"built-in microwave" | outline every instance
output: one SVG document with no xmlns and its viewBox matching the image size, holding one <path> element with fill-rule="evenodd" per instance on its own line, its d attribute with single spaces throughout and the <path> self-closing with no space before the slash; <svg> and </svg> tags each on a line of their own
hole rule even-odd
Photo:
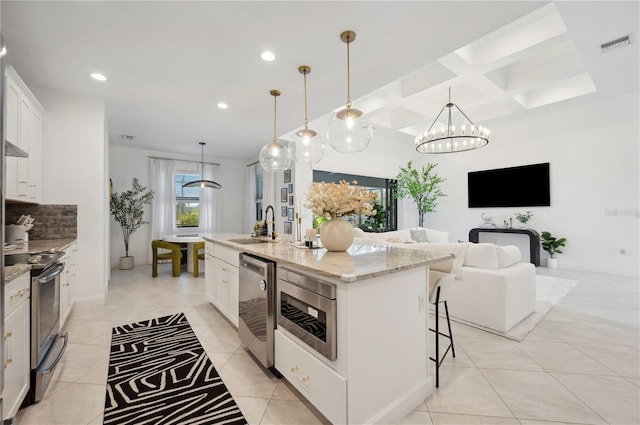
<svg viewBox="0 0 640 425">
<path fill-rule="evenodd" d="M 307 345 L 331 361 L 337 360 L 337 334 L 336 286 L 330 283 L 283 268 L 279 268 L 277 272 L 277 326 L 284 328 Z"/>
</svg>

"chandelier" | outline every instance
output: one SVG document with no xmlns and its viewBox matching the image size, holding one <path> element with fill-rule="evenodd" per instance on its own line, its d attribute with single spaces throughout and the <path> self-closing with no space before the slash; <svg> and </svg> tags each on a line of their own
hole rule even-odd
<svg viewBox="0 0 640 425">
<path fill-rule="evenodd" d="M 277 98 L 282 93 L 278 90 L 271 90 L 270 93 L 274 98 L 274 128 L 272 142 L 266 145 L 261 149 L 259 157 L 260 163 L 264 170 L 269 171 L 283 171 L 289 168 L 291 161 L 291 156 L 288 150 L 283 145 L 278 142 L 276 134 L 277 112 Z"/>
<path fill-rule="evenodd" d="M 427 154 L 434 154 L 460 152 L 479 148 L 483 147 L 489 143 L 489 137 L 490 131 L 486 127 L 476 126 L 458 106 L 451 102 L 451 90 L 449 87 L 449 102 L 443 107 L 438 115 L 427 131 L 418 135 L 415 139 L 416 151 Z M 452 109 L 454 108 L 465 118 L 457 128 L 452 122 Z M 445 109 L 447 107 L 447 123 L 438 129 L 436 125 Z"/>
<path fill-rule="evenodd" d="M 298 161 L 305 162 L 316 163 L 320 161 L 324 155 L 325 147 L 325 143 L 320 137 L 316 137 L 317 133 L 313 130 L 308 128 L 307 105 L 307 90 L 306 77 L 311 71 L 311 67 L 302 64 L 298 69 L 304 78 L 304 128 L 296 132 L 289 146 L 289 150 L 293 158 Z"/>
<path fill-rule="evenodd" d="M 352 107 L 350 96 L 350 63 L 349 46 L 355 39 L 356 34 L 352 31 L 345 31 L 340 34 L 340 38 L 347 46 L 347 101 L 345 107 L 336 113 L 330 122 L 327 131 L 327 138 L 332 146 L 337 152 L 346 153 L 358 152 L 366 149 L 370 141 L 372 134 L 372 128 L 368 122 L 362 118 L 362 111 Z"/>
<path fill-rule="evenodd" d="M 209 180 L 203 179 L 193 181 L 183 184 L 182 188 L 191 187 L 199 187 L 203 188 L 207 187 L 208 188 L 220 189 L 223 187 L 219 183 Z M 204 173 L 204 169 L 203 152 L 204 146 L 207 144 L 204 142 L 198 142 L 201 146 L 201 177 Z"/>
</svg>

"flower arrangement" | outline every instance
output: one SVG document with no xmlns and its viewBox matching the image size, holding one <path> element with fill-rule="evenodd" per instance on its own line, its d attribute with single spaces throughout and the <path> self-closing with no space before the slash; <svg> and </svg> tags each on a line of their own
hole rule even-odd
<svg viewBox="0 0 640 425">
<path fill-rule="evenodd" d="M 340 217 L 347 215 L 361 214 L 367 216 L 375 215 L 376 211 L 373 206 L 377 196 L 374 192 L 369 191 L 362 187 L 357 186 L 357 181 L 353 180 L 352 184 L 343 180 L 338 183 L 311 183 L 309 190 L 306 196 L 304 207 L 311 209 L 314 214 L 328 218 Z"/>
</svg>

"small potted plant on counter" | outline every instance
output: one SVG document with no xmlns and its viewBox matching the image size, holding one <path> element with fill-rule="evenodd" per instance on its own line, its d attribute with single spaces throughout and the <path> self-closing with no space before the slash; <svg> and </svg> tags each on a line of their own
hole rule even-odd
<svg viewBox="0 0 640 425">
<path fill-rule="evenodd" d="M 132 188 L 126 191 L 119 193 L 113 193 L 111 197 L 110 210 L 116 222 L 119 223 L 122 229 L 125 248 L 125 256 L 120 258 L 120 270 L 130 269 L 134 267 L 134 257 L 129 255 L 129 238 L 140 226 L 149 222 L 143 220 L 144 212 L 144 205 L 150 204 L 154 196 L 154 192 L 141 185 L 135 176 L 132 182 Z"/>
<path fill-rule="evenodd" d="M 547 260 L 547 267 L 555 269 L 558 265 L 557 258 L 555 258 L 555 254 L 560 254 L 564 252 L 560 248 L 564 247 L 566 242 L 566 238 L 559 238 L 552 236 L 550 232 L 544 230 L 541 234 L 541 244 L 543 249 L 548 252 L 550 256 Z"/>
<path fill-rule="evenodd" d="M 533 213 L 530 211 L 525 212 L 527 213 L 523 213 L 517 212 L 515 213 L 515 217 L 521 224 L 521 228 L 526 228 L 526 225 L 529 220 L 533 217 Z"/>
</svg>

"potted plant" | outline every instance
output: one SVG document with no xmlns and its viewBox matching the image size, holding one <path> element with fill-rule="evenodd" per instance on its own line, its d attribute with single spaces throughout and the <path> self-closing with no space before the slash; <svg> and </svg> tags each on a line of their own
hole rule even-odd
<svg viewBox="0 0 640 425">
<path fill-rule="evenodd" d="M 135 176 L 132 181 L 132 188 L 120 193 L 113 193 L 111 197 L 110 210 L 116 222 L 119 223 L 122 229 L 125 248 L 125 256 L 120 258 L 120 269 L 130 269 L 134 267 L 134 257 L 129 255 L 129 238 L 140 226 L 149 222 L 143 220 L 144 212 L 144 206 L 151 203 L 154 197 L 154 192 L 141 185 Z"/>
<path fill-rule="evenodd" d="M 373 208 L 376 212 L 376 214 L 369 216 L 365 219 L 363 224 L 367 226 L 370 229 L 375 232 L 383 231 L 385 227 L 386 221 L 386 214 L 382 204 L 379 203 L 377 199 L 373 203 Z"/>
<path fill-rule="evenodd" d="M 523 213 L 517 212 L 515 214 L 515 218 L 521 223 L 523 228 L 526 227 L 526 223 L 533 217 L 533 213 L 530 211 L 525 212 L 527 213 Z"/>
<path fill-rule="evenodd" d="M 549 253 L 550 257 L 547 260 L 547 268 L 557 268 L 557 258 L 555 258 L 555 254 L 560 254 L 564 252 L 560 248 L 564 247 L 566 242 L 566 238 L 559 238 L 552 236 L 550 232 L 544 230 L 541 234 L 542 241 L 541 242 L 542 248 Z"/>
<path fill-rule="evenodd" d="M 419 217 L 419 227 L 423 227 L 424 212 L 434 212 L 437 205 L 438 198 L 448 196 L 440 189 L 440 184 L 446 181 L 433 171 L 437 164 L 432 163 L 428 163 L 419 170 L 412 167 L 412 161 L 409 161 L 407 167 L 401 167 L 396 177 L 398 181 L 395 195 L 397 199 L 408 197 L 412 197 L 418 209 Z"/>
</svg>

